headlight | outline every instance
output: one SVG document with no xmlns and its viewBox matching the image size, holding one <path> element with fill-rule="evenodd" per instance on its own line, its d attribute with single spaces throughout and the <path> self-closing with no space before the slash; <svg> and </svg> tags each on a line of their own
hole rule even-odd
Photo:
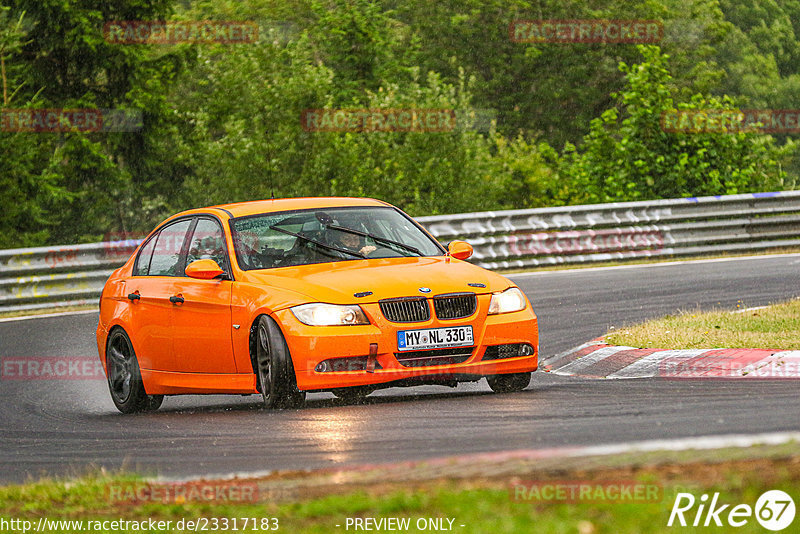
<svg viewBox="0 0 800 534">
<path fill-rule="evenodd" d="M 321 303 L 310 303 L 289 308 L 295 316 L 301 323 L 311 326 L 369 325 L 369 322 L 362 309 L 357 305 L 351 305 L 347 306 Z"/>
<path fill-rule="evenodd" d="M 499 314 L 520 311 L 526 308 L 526 299 L 521 290 L 516 287 L 512 287 L 502 292 L 492 294 L 488 314 Z"/>
</svg>

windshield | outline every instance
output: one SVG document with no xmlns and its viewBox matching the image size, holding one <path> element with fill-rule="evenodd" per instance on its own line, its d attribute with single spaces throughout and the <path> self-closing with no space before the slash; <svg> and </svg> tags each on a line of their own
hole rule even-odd
<svg viewBox="0 0 800 534">
<path fill-rule="evenodd" d="M 238 263 L 243 270 L 263 269 L 328 262 L 379 258 L 444 255 L 444 250 L 405 215 L 392 207 L 345 207 L 291 211 L 244 217 L 232 220 L 231 224 Z"/>
</svg>

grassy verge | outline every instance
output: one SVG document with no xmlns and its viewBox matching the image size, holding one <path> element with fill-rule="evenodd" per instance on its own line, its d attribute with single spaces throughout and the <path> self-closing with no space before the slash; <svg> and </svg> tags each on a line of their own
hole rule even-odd
<svg viewBox="0 0 800 534">
<path fill-rule="evenodd" d="M 690 492 L 696 497 L 717 492 L 721 503 L 754 505 L 763 491 L 780 489 L 797 498 L 800 494 L 800 457 L 796 443 L 788 449 L 781 447 L 761 458 L 741 458 L 742 451 L 736 449 L 729 455 L 722 450 L 710 464 L 700 450 L 690 462 L 630 463 L 630 459 L 606 458 L 601 468 L 553 467 L 524 475 L 504 468 L 482 477 L 440 477 L 430 480 L 394 484 L 379 482 L 360 488 L 344 483 L 322 496 L 302 490 L 314 486 L 307 481 L 290 499 L 262 499 L 258 502 L 246 503 L 118 504 L 110 502 L 108 486 L 138 483 L 142 480 L 131 476 L 97 474 L 67 481 L 46 480 L 15 486 L 0 487 L 0 519 L 30 519 L 35 525 L 39 518 L 92 520 L 171 521 L 169 532 L 192 530 L 176 528 L 179 521 L 201 518 L 228 518 L 228 531 L 233 518 L 238 518 L 238 531 L 259 532 L 267 529 L 241 528 L 244 518 L 278 518 L 279 531 L 319 533 L 355 531 L 353 526 L 346 530 L 347 518 L 407 518 L 412 526 L 406 531 L 417 532 L 416 521 L 428 519 L 453 520 L 451 530 L 464 533 L 505 532 L 577 532 L 582 534 L 628 532 L 654 533 L 674 531 L 667 523 L 677 492 Z M 659 487 L 658 498 L 647 502 L 633 502 L 616 499 L 568 500 L 536 498 L 530 491 L 533 484 L 584 483 L 599 488 L 626 481 Z M 765 532 L 753 517 L 738 532 Z M 49 532 L 65 532 L 69 530 L 50 527 Z M 704 529 L 680 528 L 693 533 Z M 696 506 L 687 517 L 692 522 Z"/>
<path fill-rule="evenodd" d="M 724 310 L 705 312 L 686 312 L 610 331 L 605 337 L 608 343 L 627 346 L 684 349 L 703 348 L 756 348 L 786 350 L 800 350 L 800 299 L 761 308 L 736 312 Z"/>
</svg>

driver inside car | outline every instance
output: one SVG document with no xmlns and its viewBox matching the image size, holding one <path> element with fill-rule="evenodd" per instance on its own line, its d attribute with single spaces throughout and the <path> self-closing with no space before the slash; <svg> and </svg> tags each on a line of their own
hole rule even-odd
<svg viewBox="0 0 800 534">
<path fill-rule="evenodd" d="M 368 256 L 372 252 L 376 250 L 375 246 L 366 244 L 364 238 L 356 234 L 351 234 L 353 233 L 339 231 L 338 241 L 340 246 L 348 250 L 356 251 L 364 256 Z"/>
</svg>

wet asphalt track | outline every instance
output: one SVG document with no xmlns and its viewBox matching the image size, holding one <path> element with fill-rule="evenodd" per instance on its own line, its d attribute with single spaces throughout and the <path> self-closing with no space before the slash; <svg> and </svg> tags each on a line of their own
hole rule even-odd
<svg viewBox="0 0 800 534">
<path fill-rule="evenodd" d="M 0 380 L 0 482 L 20 481 L 31 475 L 80 473 L 93 466 L 133 469 L 171 477 L 287 469 L 310 469 L 362 463 L 376 463 L 499 450 L 544 448 L 702 435 L 800 430 L 800 396 L 797 381 L 671 381 L 657 380 L 599 381 L 549 375 L 539 372 L 526 392 L 503 395 L 492 394 L 484 381 L 452 389 L 434 386 L 379 391 L 361 405 L 348 405 L 327 394 L 311 394 L 304 410 L 261 411 L 257 396 L 168 397 L 158 413 L 125 417 L 115 411 L 103 380 Z M 608 327 L 684 309 L 762 305 L 800 295 L 800 254 L 764 258 L 576 271 L 564 271 L 511 276 L 530 297 L 540 320 L 542 354 L 545 358 L 604 333 Z M 0 356 L 95 356 L 95 313 L 0 323 Z"/>
</svg>

